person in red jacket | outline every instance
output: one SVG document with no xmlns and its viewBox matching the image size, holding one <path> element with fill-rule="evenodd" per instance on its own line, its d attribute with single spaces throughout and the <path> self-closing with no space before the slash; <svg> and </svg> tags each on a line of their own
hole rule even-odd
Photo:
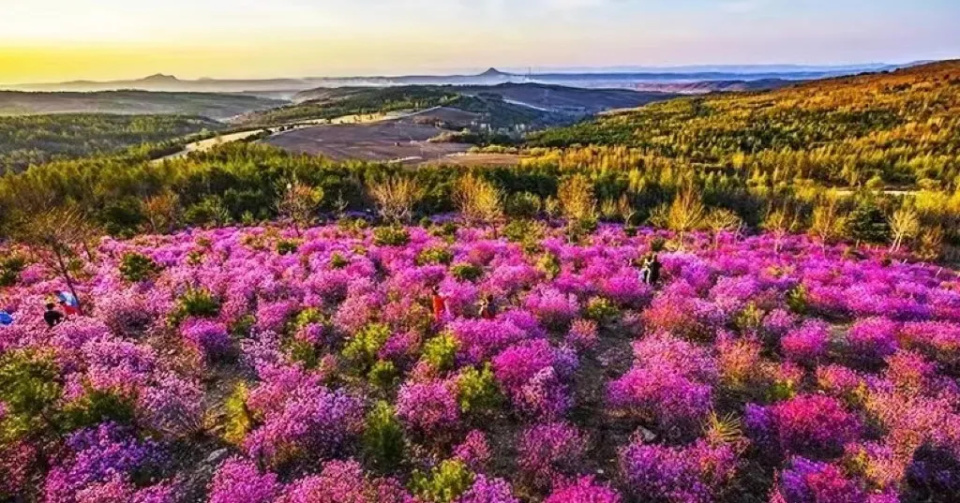
<svg viewBox="0 0 960 503">
<path fill-rule="evenodd" d="M 439 286 L 435 286 L 433 290 L 432 301 L 433 314 L 435 323 L 441 323 L 443 318 L 447 311 L 447 303 L 445 298 L 440 293 Z"/>
</svg>

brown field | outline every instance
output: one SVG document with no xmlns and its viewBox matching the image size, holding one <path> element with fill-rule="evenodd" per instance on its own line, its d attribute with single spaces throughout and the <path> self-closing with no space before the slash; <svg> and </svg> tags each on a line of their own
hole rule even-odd
<svg viewBox="0 0 960 503">
<path fill-rule="evenodd" d="M 379 162 L 400 162 L 406 164 L 419 164 L 439 159 L 451 154 L 466 152 L 472 146 L 465 144 L 443 143 L 431 143 L 426 141 L 445 131 L 431 125 L 418 124 L 410 120 L 390 120 L 373 123 L 361 124 L 324 125 L 299 129 L 278 134 L 264 140 L 268 144 L 294 152 L 315 155 L 322 155 L 335 160 L 359 160 Z"/>
<path fill-rule="evenodd" d="M 513 166 L 519 163 L 521 156 L 517 154 L 479 153 L 462 153 L 458 154 L 452 154 L 428 163 L 433 164 L 453 165 L 466 167 L 485 166 Z"/>
</svg>

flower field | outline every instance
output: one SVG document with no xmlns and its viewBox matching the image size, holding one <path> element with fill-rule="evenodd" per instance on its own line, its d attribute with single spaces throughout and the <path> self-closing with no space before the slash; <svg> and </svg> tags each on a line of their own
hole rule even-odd
<svg viewBox="0 0 960 503">
<path fill-rule="evenodd" d="M 31 262 L 0 293 L 0 302 L 16 321 L 0 328 L 0 500 L 58 503 L 269 503 L 371 502 L 500 503 L 525 501 L 554 503 L 681 502 L 869 503 L 955 501 L 960 491 L 960 283 L 957 272 L 876 251 L 824 245 L 805 237 L 687 235 L 684 244 L 666 232 L 605 226 L 572 244 L 561 229 L 533 224 L 522 242 L 512 242 L 498 229 L 445 224 L 399 229 L 336 224 L 300 232 L 276 228 L 223 229 L 102 241 L 89 258 L 77 256 L 72 267 L 84 313 L 49 329 L 42 318 L 47 294 L 68 287 L 50 268 Z M 659 283 L 644 284 L 638 264 L 656 250 L 663 267 Z M 29 257 L 29 250 L 3 250 Z"/>
</svg>

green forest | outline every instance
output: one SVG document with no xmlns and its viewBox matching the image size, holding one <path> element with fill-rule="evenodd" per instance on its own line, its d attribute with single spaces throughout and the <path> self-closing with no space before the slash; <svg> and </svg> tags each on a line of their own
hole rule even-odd
<svg viewBox="0 0 960 503">
<path fill-rule="evenodd" d="M 405 110 L 419 110 L 449 104 L 457 100 L 460 95 L 447 89 L 429 86 L 405 86 L 386 88 L 343 88 L 331 90 L 322 98 L 249 115 L 247 122 L 256 125 L 281 125 L 310 120 L 327 120 L 345 116 L 384 113 Z"/>
<path fill-rule="evenodd" d="M 731 170 L 775 183 L 807 179 L 827 185 L 844 187 L 875 186 L 956 188 L 960 174 L 960 61 L 921 66 L 901 71 L 811 82 L 770 92 L 717 94 L 662 102 L 631 111 L 604 116 L 569 127 L 544 131 L 529 138 L 529 146 L 565 150 L 563 155 L 576 164 L 601 164 L 603 149 L 588 148 L 577 154 L 581 147 L 622 147 L 629 150 L 631 159 L 659 159 L 707 170 Z"/>
<path fill-rule="evenodd" d="M 817 82 L 774 92 L 684 98 L 528 136 L 517 165 L 500 167 L 421 166 L 416 169 L 298 155 L 255 143 L 240 142 L 158 164 L 149 162 L 161 144 L 145 144 L 132 150 L 52 162 L 0 178 L 0 234 L 9 234 L 29 223 L 32 214 L 54 206 L 79 210 L 100 228 L 114 235 L 169 231 L 181 227 L 257 223 L 280 218 L 285 186 L 303 184 L 323 195 L 314 210 L 315 218 L 336 216 L 348 211 L 375 212 L 378 207 L 370 188 L 386 179 L 407 179 L 416 184 L 418 197 L 409 203 L 412 215 L 426 216 L 456 209 L 455 187 L 466 174 L 475 174 L 494 185 L 505 216 L 559 216 L 564 183 L 574 180 L 589 195 L 578 220 L 668 225 L 672 204 L 728 212 L 751 229 L 817 233 L 819 237 L 872 242 L 890 241 L 892 220 L 897 214 L 937 243 L 960 244 L 960 193 L 957 176 L 960 171 L 960 64 L 944 63 L 899 72 Z M 402 108 L 463 99 L 422 90 L 408 94 L 400 88 L 390 90 L 393 101 L 371 102 L 359 97 L 344 99 L 334 114 L 372 110 L 373 105 Z M 194 130 L 209 125 L 197 119 L 139 117 L 120 124 L 162 136 L 178 125 Z M 103 123 L 103 135 L 123 137 Z M 888 192 L 889 187 L 908 188 L 907 192 Z M 700 219 L 690 227 L 709 225 Z"/>
<path fill-rule="evenodd" d="M 0 173 L 16 173 L 34 165 L 111 153 L 144 144 L 156 144 L 205 131 L 214 131 L 225 128 L 223 124 L 206 118 L 169 115 L 148 115 L 65 114 L 61 115 L 40 115 L 0 117 Z"/>
<path fill-rule="evenodd" d="M 449 107 L 481 115 L 483 123 L 495 130 L 511 130 L 519 126 L 529 129 L 538 129 L 558 125 L 567 125 L 575 121 L 578 116 L 564 113 L 543 111 L 506 102 L 501 95 L 496 94 L 495 88 L 469 96 L 450 86 L 404 86 L 383 88 L 339 88 L 318 92 L 316 99 L 249 115 L 245 122 L 250 125 L 265 126 L 287 125 L 303 121 L 326 120 L 355 115 L 383 114 L 404 111 L 418 111 L 440 106 Z"/>
</svg>

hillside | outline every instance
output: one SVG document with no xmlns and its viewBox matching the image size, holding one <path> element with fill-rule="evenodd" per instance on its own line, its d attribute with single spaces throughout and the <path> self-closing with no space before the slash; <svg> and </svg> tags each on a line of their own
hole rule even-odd
<svg viewBox="0 0 960 503">
<path fill-rule="evenodd" d="M 300 93 L 294 99 L 297 104 L 248 115 L 246 122 L 260 124 L 275 124 L 332 119 L 344 116 L 422 110 L 439 106 L 450 107 L 482 115 L 482 122 L 496 129 L 508 129 L 520 126 L 535 128 L 572 122 L 585 116 L 616 108 L 633 107 L 659 100 L 671 98 L 676 95 L 661 93 L 642 93 L 626 90 L 591 90 L 539 84 L 502 84 L 494 86 L 405 86 L 381 88 L 360 87 L 320 88 Z"/>
<path fill-rule="evenodd" d="M 170 140 L 206 130 L 215 130 L 223 128 L 223 124 L 212 120 L 198 117 L 159 115 L 132 116 L 97 114 L 63 114 L 8 117 L 0 117 L 0 174 L 20 171 L 31 165 L 113 152 L 145 143 L 156 143 Z"/>
<path fill-rule="evenodd" d="M 750 174 L 784 180 L 808 178 L 835 185 L 860 185 L 874 178 L 888 185 L 910 185 L 922 182 L 954 186 L 960 173 L 960 61 L 948 61 L 897 71 L 817 81 L 763 93 L 713 95 L 658 103 L 631 111 L 613 114 L 565 128 L 546 131 L 531 137 L 528 145 L 569 149 L 576 145 L 630 147 L 647 156 L 703 166 L 744 170 Z"/>
<path fill-rule="evenodd" d="M 283 105 L 284 101 L 245 95 L 215 94 L 211 93 L 153 92 L 125 90 L 86 93 L 82 92 L 26 92 L 0 91 L 0 115 L 60 114 L 69 113 L 142 114 L 167 114 L 200 116 L 220 120 L 255 111 L 272 108 Z"/>
</svg>

